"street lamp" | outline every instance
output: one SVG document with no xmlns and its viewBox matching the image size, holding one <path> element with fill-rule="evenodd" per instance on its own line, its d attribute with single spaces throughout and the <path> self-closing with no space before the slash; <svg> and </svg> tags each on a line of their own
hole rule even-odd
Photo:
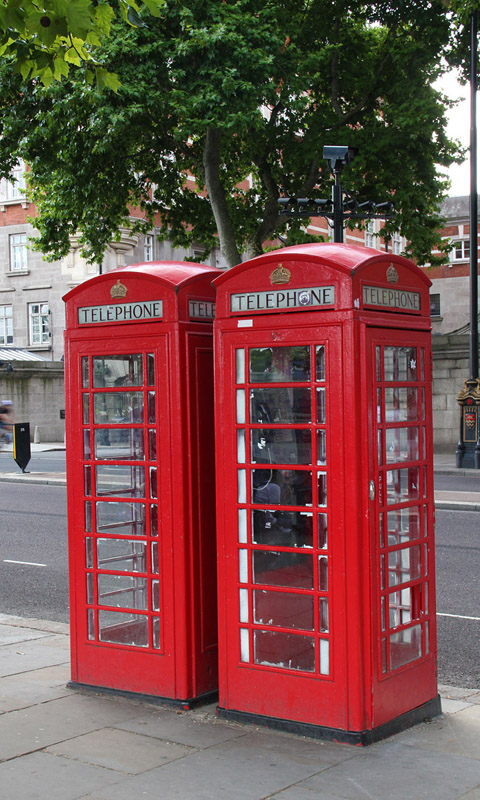
<svg viewBox="0 0 480 800">
<path fill-rule="evenodd" d="M 334 237 L 334 242 L 341 244 L 344 240 L 344 225 L 352 220 L 369 219 L 379 218 L 384 219 L 390 217 L 393 213 L 393 203 L 389 201 L 380 203 L 370 200 L 361 203 L 349 194 L 344 192 L 340 178 L 343 168 L 352 162 L 358 152 L 357 148 L 345 146 L 324 146 L 323 151 L 323 158 L 329 162 L 331 170 L 334 176 L 334 183 L 331 200 L 325 199 L 286 197 L 279 198 L 278 203 L 280 207 L 279 216 L 300 217 L 310 217 L 314 216 L 327 218 L 333 227 Z"/>
</svg>

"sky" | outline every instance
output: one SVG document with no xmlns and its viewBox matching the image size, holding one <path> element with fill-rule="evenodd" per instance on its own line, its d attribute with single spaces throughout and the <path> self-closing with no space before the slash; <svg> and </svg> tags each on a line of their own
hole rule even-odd
<svg viewBox="0 0 480 800">
<path fill-rule="evenodd" d="M 462 86 L 458 83 L 455 72 L 451 72 L 443 76 L 439 84 L 448 96 L 453 99 L 462 98 L 460 103 L 448 113 L 448 133 L 451 138 L 459 139 L 464 146 L 469 146 L 470 134 L 470 89 L 469 84 Z M 466 160 L 460 165 L 453 165 L 448 171 L 451 182 L 451 187 L 449 191 L 449 196 L 457 196 L 468 195 L 470 190 L 470 170 L 468 153 Z M 480 102 L 480 97 L 477 96 L 477 126 L 478 131 L 477 136 L 480 142 L 480 119 L 478 114 Z"/>
</svg>

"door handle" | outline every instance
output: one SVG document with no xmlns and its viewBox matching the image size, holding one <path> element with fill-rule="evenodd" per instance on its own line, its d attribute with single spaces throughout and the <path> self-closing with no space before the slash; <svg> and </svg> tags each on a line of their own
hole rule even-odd
<svg viewBox="0 0 480 800">
<path fill-rule="evenodd" d="M 371 501 L 375 501 L 376 492 L 376 488 L 375 483 L 372 479 L 369 484 L 369 497 Z"/>
</svg>

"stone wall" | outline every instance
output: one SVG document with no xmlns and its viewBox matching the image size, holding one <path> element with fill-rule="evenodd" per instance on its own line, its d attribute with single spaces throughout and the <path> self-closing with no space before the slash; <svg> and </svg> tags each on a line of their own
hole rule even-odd
<svg viewBox="0 0 480 800">
<path fill-rule="evenodd" d="M 29 422 L 32 441 L 37 426 L 41 442 L 64 442 L 65 421 L 60 418 L 60 411 L 65 408 L 64 393 L 64 375 L 63 362 L 51 362 L 13 361 L 8 363 L 12 365 L 12 371 L 7 371 L 6 365 L 0 366 L 0 400 L 10 399 L 14 405 L 15 422 Z"/>
<path fill-rule="evenodd" d="M 460 421 L 460 408 L 456 401 L 457 394 L 463 388 L 464 382 L 469 376 L 469 336 L 465 335 L 448 334 L 432 336 L 433 368 L 433 396 L 432 400 L 433 410 L 434 448 L 436 452 L 454 452 L 458 441 Z"/>
</svg>

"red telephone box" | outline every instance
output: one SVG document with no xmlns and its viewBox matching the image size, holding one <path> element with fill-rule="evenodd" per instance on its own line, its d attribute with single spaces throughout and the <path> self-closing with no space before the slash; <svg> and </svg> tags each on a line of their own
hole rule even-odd
<svg viewBox="0 0 480 800">
<path fill-rule="evenodd" d="M 215 540 L 213 414 L 213 343 L 214 291 L 210 282 L 220 271 L 195 264 L 154 262 L 115 270 L 87 281 L 66 294 L 66 410 L 72 664 L 72 683 L 138 693 L 179 701 L 185 707 L 211 696 L 217 687 L 216 572 Z"/>
<path fill-rule="evenodd" d="M 405 258 L 354 246 L 323 244 L 288 248 L 245 262 L 217 278 L 216 347 L 217 534 L 219 590 L 219 715 L 294 730 L 311 736 L 365 744 L 440 712 L 436 680 L 436 630 L 434 581 L 430 331 L 428 278 Z"/>
</svg>

